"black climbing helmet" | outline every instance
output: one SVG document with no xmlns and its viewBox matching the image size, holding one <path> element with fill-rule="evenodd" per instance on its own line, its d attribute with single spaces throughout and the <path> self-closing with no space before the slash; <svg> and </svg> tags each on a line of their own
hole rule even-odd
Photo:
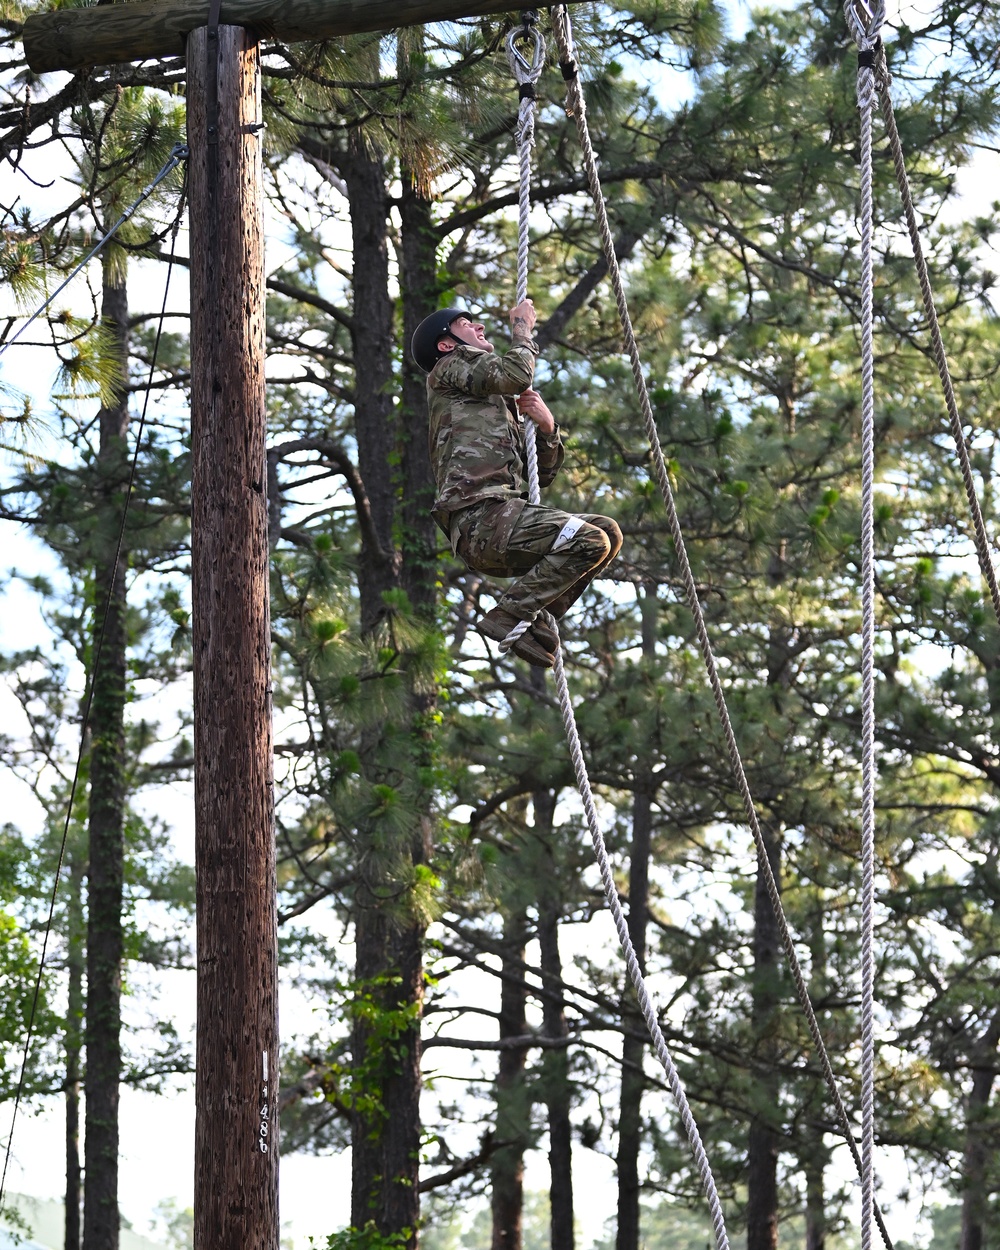
<svg viewBox="0 0 1000 1250">
<path fill-rule="evenodd" d="M 442 354 L 438 348 L 438 341 L 443 337 L 455 338 L 450 332 L 450 326 L 458 317 L 471 317 L 467 310 L 452 307 L 438 310 L 423 319 L 414 332 L 411 342 L 411 354 L 415 362 L 425 373 L 429 373 Z"/>
</svg>

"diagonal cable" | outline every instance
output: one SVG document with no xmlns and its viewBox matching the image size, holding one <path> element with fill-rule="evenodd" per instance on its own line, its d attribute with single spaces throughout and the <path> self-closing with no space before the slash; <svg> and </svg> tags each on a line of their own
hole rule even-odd
<svg viewBox="0 0 1000 1250">
<path fill-rule="evenodd" d="M 154 340 L 143 404 L 138 425 L 117 540 L 113 568 L 94 652 L 93 668 L 85 693 L 79 750 L 77 755 L 51 893 L 41 952 L 26 1032 L 18 1081 L 0 1181 L 0 1212 L 2 1212 L 7 1175 L 11 1156 L 15 1126 L 22 1099 L 41 988 L 74 802 L 79 783 L 97 673 L 99 670 L 110 610 L 111 599 L 121 557 L 129 508 L 134 489 L 138 458 L 141 447 L 157 358 L 165 317 L 177 235 L 183 210 L 183 195 L 176 221 L 156 334 Z M 112 231 L 101 242 L 106 242 Z"/>
<path fill-rule="evenodd" d="M 114 224 L 88 252 L 61 284 L 27 320 L 22 324 L 11 338 L 0 345 L 0 357 L 4 354 L 72 281 L 87 264 L 132 216 L 138 208 L 152 193 L 156 188 L 182 161 L 186 160 L 189 153 L 187 146 L 183 144 L 175 144 L 167 161 L 154 178 L 140 193 L 136 200 L 125 210 Z"/>
<path fill-rule="evenodd" d="M 862 889 L 861 949 L 861 1039 L 862 1187 L 861 1232 L 862 1250 L 871 1250 L 874 1201 L 874 963 L 873 940 L 875 845 L 875 793 L 877 769 L 875 735 L 875 567 L 874 542 L 875 434 L 874 360 L 874 175 L 872 145 L 873 119 L 877 98 L 874 58 L 885 13 L 883 0 L 867 5 L 861 0 L 845 0 L 845 19 L 858 48 L 857 99 L 860 120 L 861 372 L 862 411 L 861 516 L 862 626 L 861 647 L 862 756 L 861 851 Z"/>
<path fill-rule="evenodd" d="M 589 190 L 593 199 L 605 257 L 616 300 L 626 348 L 652 454 L 655 475 L 665 507 L 687 601 L 690 609 L 725 741 L 731 768 L 743 805 L 745 817 L 757 848 L 758 864 L 778 925 L 782 946 L 842 1133 L 860 1175 L 863 1171 L 863 1163 L 841 1095 L 784 912 L 777 884 L 768 859 L 758 816 L 741 757 L 685 543 L 654 418 L 619 267 L 588 126 L 567 7 L 560 4 L 553 9 L 553 23 L 560 54 L 560 67 L 567 84 L 568 109 L 576 123 Z M 874 1213 L 886 1250 L 892 1250 L 892 1243 L 877 1206 Z"/>
<path fill-rule="evenodd" d="M 724 1213 L 711 1165 L 679 1074 L 660 1027 L 656 1006 L 651 998 L 628 929 L 600 825 L 567 682 L 561 644 L 556 649 L 554 672 L 563 724 L 608 906 L 611 912 L 637 998 L 691 1148 L 710 1209 L 717 1250 L 730 1250 Z M 508 38 L 508 55 L 521 92 L 517 138 L 520 171 L 519 202 L 517 301 L 527 298 L 529 245 L 528 224 L 530 205 L 530 152 L 534 131 L 534 83 L 542 68 L 544 48 L 539 33 L 534 29 L 535 53 L 531 64 L 516 50 L 517 31 Z M 529 503 L 540 504 L 536 456 L 532 475 L 530 454 L 535 449 L 534 423 L 526 419 L 525 432 L 529 450 Z M 546 622 L 558 633 L 556 619 L 545 612 Z M 517 633 L 512 630 L 501 646 L 514 642 Z"/>
<path fill-rule="evenodd" d="M 982 511 L 976 490 L 967 442 L 964 434 L 933 295 L 927 262 L 924 254 L 902 147 L 889 90 L 890 78 L 887 67 L 884 47 L 880 41 L 875 50 L 875 72 L 885 126 L 905 215 L 924 307 L 928 321 L 933 353 L 942 387 L 952 433 L 955 442 L 973 525 L 974 540 L 981 572 L 988 585 L 996 618 L 1000 624 L 1000 592 Z"/>
</svg>

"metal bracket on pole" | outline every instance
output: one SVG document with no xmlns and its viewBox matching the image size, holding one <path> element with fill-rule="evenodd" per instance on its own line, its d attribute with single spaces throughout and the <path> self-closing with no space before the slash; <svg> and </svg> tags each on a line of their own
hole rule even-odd
<svg viewBox="0 0 1000 1250">
<path fill-rule="evenodd" d="M 218 144 L 218 118 L 219 26 L 221 10 L 221 0 L 211 0 L 209 12 L 207 36 L 207 84 L 208 88 L 206 103 L 206 137 L 208 145 L 212 147 Z"/>
<path fill-rule="evenodd" d="M 206 202 L 208 213 L 204 227 L 210 257 L 208 285 L 214 302 L 217 297 L 220 276 L 217 259 L 219 221 L 219 183 L 218 160 L 219 125 L 219 66 L 221 54 L 219 32 L 221 0 L 210 0 L 206 42 L 205 142 Z M 213 369 L 217 369 L 218 362 L 213 357 Z"/>
</svg>

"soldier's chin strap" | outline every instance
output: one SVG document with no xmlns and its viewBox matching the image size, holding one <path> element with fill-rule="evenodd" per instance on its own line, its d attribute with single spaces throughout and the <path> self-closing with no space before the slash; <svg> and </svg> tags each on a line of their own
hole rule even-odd
<svg viewBox="0 0 1000 1250">
<path fill-rule="evenodd" d="M 446 338 L 459 345 L 466 345 L 463 340 L 454 335 L 449 329 L 441 332 L 438 336 L 438 344 L 440 340 Z M 441 352 L 439 347 L 438 360 L 444 355 L 450 354 L 447 351 Z"/>
</svg>

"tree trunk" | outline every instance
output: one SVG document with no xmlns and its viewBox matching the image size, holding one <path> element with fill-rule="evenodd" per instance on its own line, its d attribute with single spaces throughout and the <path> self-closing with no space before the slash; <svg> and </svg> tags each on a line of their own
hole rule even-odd
<svg viewBox="0 0 1000 1250">
<path fill-rule="evenodd" d="M 778 921 L 768 893 L 761 855 L 758 851 L 754 914 L 751 1026 L 753 1045 L 750 1067 L 748 1157 L 747 1250 L 776 1250 L 778 1233 L 778 1197 L 777 1170 L 780 1147 L 780 1081 L 775 1067 L 778 1051 L 777 1035 L 781 1005 L 780 938 Z M 791 675 L 790 635 L 785 625 L 770 629 L 766 656 L 768 688 L 777 713 L 781 714 Z M 765 821 L 760 822 L 764 852 L 777 887 L 781 889 L 781 836 Z M 781 585 L 787 575 L 787 541 L 781 538 L 772 554 L 767 572 L 771 586 Z M 790 435 L 795 431 L 795 411 L 789 400 L 787 418 Z"/>
<path fill-rule="evenodd" d="M 492 1250 L 522 1250 L 522 1228 L 524 1153 L 528 1143 L 530 1123 L 530 1102 L 524 1079 L 526 1052 L 524 1048 L 500 1051 L 496 1088 L 496 1139 L 499 1144 L 491 1158 Z M 523 969 L 527 924 L 523 909 L 505 917 L 503 971 L 499 1025 L 500 1039 L 525 1036 L 527 992 Z"/>
<path fill-rule="evenodd" d="M 622 1017 L 627 1029 L 623 1041 L 617 1165 L 618 1181 L 618 1209 L 616 1250 L 638 1250 L 640 1233 L 640 1186 L 638 1164 L 641 1141 L 641 1102 L 644 1086 L 643 1069 L 646 1025 L 638 1006 L 634 988 L 628 986 L 622 1005 Z M 629 885 L 628 929 L 641 972 L 645 973 L 650 857 L 654 779 L 649 756 L 636 761 Z M 655 589 L 641 591 L 640 600 L 643 657 L 649 663 L 655 656 L 657 601 Z"/>
<path fill-rule="evenodd" d="M 567 1049 L 545 1051 L 542 1062 L 544 1094 L 548 1115 L 550 1182 L 551 1250 L 574 1250 L 574 1211 L 572 1165 L 571 1092 Z M 535 829 L 543 868 L 539 874 L 538 925 L 542 987 L 545 992 L 542 1000 L 543 1032 L 546 1037 L 565 1038 L 568 1032 L 562 996 L 562 970 L 558 939 L 560 909 L 555 887 L 558 877 L 558 869 L 552 858 L 554 812 L 556 804 L 556 792 L 545 790 L 533 795 Z M 533 670 L 541 678 L 542 670 Z"/>
<path fill-rule="evenodd" d="M 119 1238 L 118 1191 L 121 969 L 123 950 L 122 928 L 125 780 L 124 710 L 126 690 L 126 550 L 116 559 L 127 472 L 127 426 L 128 305 L 124 279 L 116 276 L 105 258 L 102 318 L 113 338 L 120 379 L 116 400 L 100 409 L 97 478 L 100 495 L 95 519 L 93 665 L 90 719 L 91 751 L 90 759 L 87 954 L 85 1158 L 83 1250 L 117 1250 Z"/>
<path fill-rule="evenodd" d="M 998 1068 L 997 1047 L 1000 1042 L 1000 1010 L 994 1014 L 985 1033 L 974 1048 L 972 1085 L 966 1106 L 965 1125 L 965 1144 L 962 1173 L 963 1181 L 961 1230 L 958 1250 L 984 1250 L 985 1222 L 988 1209 L 989 1187 L 987 1173 L 995 1152 L 992 1135 L 985 1131 L 984 1121 Z"/>
<path fill-rule="evenodd" d="M 360 1229 L 372 1223 L 383 1237 L 402 1234 L 411 1247 L 416 1244 L 419 1217 L 420 1077 L 420 1023 L 423 997 L 422 926 L 402 885 L 429 853 L 430 829 L 429 807 L 420 782 L 419 760 L 429 747 L 421 734 L 400 733 L 384 721 L 365 731 L 361 752 L 363 773 L 375 796 L 379 787 L 390 786 L 414 808 L 409 829 L 389 828 L 375 799 L 359 830 L 359 874 L 355 915 L 357 992 L 373 1000 L 384 1022 L 393 1020 L 395 1043 L 372 1069 L 373 1032 L 370 1021 L 356 1012 L 352 1035 L 355 1071 L 367 1070 L 374 1110 L 357 1105 L 352 1115 L 352 1225 Z M 391 398 L 392 380 L 393 302 L 389 293 L 388 198 L 383 160 L 368 150 L 361 135 L 353 131 L 338 162 L 349 192 L 353 231 L 355 411 L 358 462 L 380 551 L 363 550 L 359 573 L 361 632 L 381 637 L 394 609 L 386 601 L 386 593 L 400 589 L 402 571 L 395 550 L 398 487 L 396 462 L 397 434 Z M 422 707 L 410 700 L 412 711 L 419 719 Z M 367 853 L 378 842 L 380 854 Z"/>
<path fill-rule="evenodd" d="M 825 1174 L 830 1158 L 830 1151 L 824 1139 L 824 1129 L 826 1094 L 825 1084 L 818 1076 L 813 1079 L 805 1110 L 805 1125 L 806 1143 L 802 1162 L 806 1184 L 806 1243 L 805 1250 L 824 1250 L 827 1230 L 825 1192 Z M 822 1002 L 828 995 L 826 936 L 823 925 L 824 919 L 822 907 L 818 905 L 810 921 L 810 945 L 811 967 L 809 990 L 813 1002 Z"/>
<path fill-rule="evenodd" d="M 986 1110 L 995 1077 L 995 1069 L 976 1069 L 974 1073 L 966 1110 L 966 1139 L 962 1172 L 963 1182 L 961 1228 L 959 1250 L 984 1250 L 984 1220 L 987 1208 L 986 1168 L 992 1153 L 989 1142 L 981 1131 L 980 1122 Z"/>
<path fill-rule="evenodd" d="M 758 866 L 754 915 L 752 1014 L 754 1053 L 751 1068 L 751 1115 L 748 1140 L 747 1250 L 777 1250 L 778 1208 L 777 1171 L 780 1138 L 777 1128 L 779 1085 L 773 1064 L 776 1049 L 774 1035 L 780 1003 L 778 962 L 780 945 L 777 922 L 762 872 Z M 781 860 L 779 839 L 763 824 L 763 834 L 768 859 L 776 881 L 780 881 Z"/>
<path fill-rule="evenodd" d="M 416 924 L 405 924 L 386 907 L 373 902 L 358 911 L 356 925 L 356 977 L 360 992 L 374 1001 L 383 1026 L 391 1028 L 392 1045 L 377 1044 L 370 1022 L 357 1014 L 352 1036 L 356 1068 L 365 1062 L 375 1109 L 355 1109 L 352 1115 L 352 1225 L 360 1230 L 373 1222 L 381 1235 L 403 1234 L 408 1245 L 415 1245 L 419 1210 L 417 1190 L 420 1136 L 419 1102 L 420 1084 L 420 1013 L 423 991 L 421 930 Z"/>
<path fill-rule="evenodd" d="M 66 1063 L 65 1088 L 65 1225 L 64 1250 L 81 1250 L 81 1223 L 82 1180 L 79 1136 L 82 1027 L 85 1009 L 83 984 L 85 955 L 84 948 L 83 886 L 85 867 L 80 851 L 74 848 L 69 851 L 67 867 L 67 919 L 68 941 L 67 968 L 67 1005 L 64 1044 Z"/>
<path fill-rule="evenodd" d="M 403 584 L 415 609 L 421 616 L 432 617 L 435 602 L 438 565 L 437 551 L 441 534 L 430 514 L 436 490 L 429 454 L 426 377 L 410 358 L 409 345 L 414 331 L 421 320 L 435 309 L 437 300 L 436 239 L 431 216 L 431 205 L 414 182 L 414 176 L 404 168 L 402 176 L 400 271 L 403 313 L 403 335 L 400 444 L 401 462 Z"/>
<path fill-rule="evenodd" d="M 813 1154 L 807 1159 L 805 1168 L 806 1184 L 806 1198 L 805 1227 L 806 1239 L 805 1250 L 824 1250 L 826 1238 L 825 1191 L 824 1178 L 825 1173 L 824 1160 L 818 1154 Z"/>
<path fill-rule="evenodd" d="M 277 963 L 265 434 L 262 171 L 259 54 L 251 34 L 238 27 L 221 26 L 215 42 L 203 26 L 188 39 L 188 124 L 191 209 L 192 529 L 196 869 L 197 883 L 197 1013 L 194 1244 L 197 1250 L 274 1250 L 279 1240 L 277 1178 Z M 218 65 L 218 113 L 213 116 L 213 63 Z"/>
<path fill-rule="evenodd" d="M 365 551 L 359 566 L 359 584 L 362 632 L 369 635 L 386 613 L 384 594 L 399 587 L 398 564 L 393 556 L 397 485 L 394 470 L 396 431 L 392 401 L 392 357 L 394 306 L 389 291 L 388 215 L 389 209 L 385 167 L 381 158 L 368 152 L 362 137 L 353 131 L 348 141 L 348 151 L 338 158 L 349 196 L 353 242 L 353 330 L 355 420 L 359 470 L 365 486 L 373 524 L 381 552 Z"/>
</svg>

